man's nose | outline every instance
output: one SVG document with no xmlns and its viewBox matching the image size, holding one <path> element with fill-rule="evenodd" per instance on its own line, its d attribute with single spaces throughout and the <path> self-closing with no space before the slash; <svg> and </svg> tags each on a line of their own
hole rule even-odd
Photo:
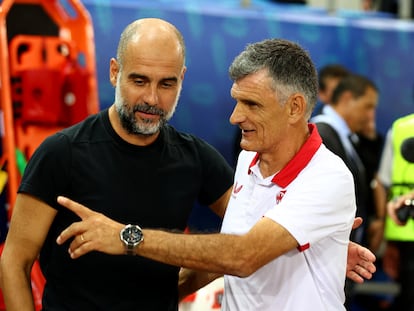
<svg viewBox="0 0 414 311">
<path fill-rule="evenodd" d="M 157 86 L 154 86 L 150 85 L 145 91 L 145 93 L 143 97 L 143 100 L 148 104 L 152 106 L 154 106 L 158 104 L 159 97 L 158 90 Z"/>
<path fill-rule="evenodd" d="M 231 124 L 236 125 L 242 122 L 245 118 L 244 114 L 241 109 L 239 104 L 236 104 L 230 117 L 229 120 Z"/>
</svg>

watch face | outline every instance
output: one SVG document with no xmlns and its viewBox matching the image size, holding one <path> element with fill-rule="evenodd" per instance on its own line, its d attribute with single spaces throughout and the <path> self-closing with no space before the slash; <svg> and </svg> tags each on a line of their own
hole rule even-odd
<svg viewBox="0 0 414 311">
<path fill-rule="evenodd" d="M 122 234 L 122 239 L 129 245 L 135 245 L 142 241 L 143 237 L 143 235 L 140 227 L 136 225 L 128 225 L 123 229 Z"/>
</svg>

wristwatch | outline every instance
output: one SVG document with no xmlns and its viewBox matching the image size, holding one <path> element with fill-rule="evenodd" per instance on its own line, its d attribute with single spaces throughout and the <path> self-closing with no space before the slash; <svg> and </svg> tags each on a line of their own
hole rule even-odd
<svg viewBox="0 0 414 311">
<path fill-rule="evenodd" d="M 123 243 L 124 243 L 125 249 L 125 253 L 128 255 L 135 255 L 135 248 L 142 242 L 144 238 L 143 233 L 141 228 L 137 225 L 127 224 L 120 232 L 120 238 Z"/>
</svg>

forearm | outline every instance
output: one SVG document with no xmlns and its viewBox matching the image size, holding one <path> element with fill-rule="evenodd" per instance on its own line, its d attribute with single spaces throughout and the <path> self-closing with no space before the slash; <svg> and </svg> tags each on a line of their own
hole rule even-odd
<svg viewBox="0 0 414 311">
<path fill-rule="evenodd" d="M 195 292 L 199 289 L 205 286 L 217 278 L 222 276 L 222 274 L 212 273 L 208 272 L 191 270 L 191 269 L 182 268 L 180 271 L 178 288 L 179 292 L 179 299 L 180 301 L 189 295 Z"/>
<path fill-rule="evenodd" d="M 144 239 L 134 249 L 135 253 L 144 257 L 175 266 L 215 273 L 233 275 L 241 277 L 249 276 L 265 264 L 298 246 L 296 239 L 284 228 L 272 220 L 264 217 L 246 233 L 241 235 L 224 234 L 220 233 L 212 234 L 183 234 L 171 233 L 163 231 L 146 229 L 142 230 Z M 125 254 L 125 245 L 119 237 L 125 225 L 112 220 L 100 213 L 95 212 L 75 202 L 63 197 L 59 197 L 58 202 L 82 217 L 82 222 L 75 222 L 63 231 L 56 240 L 59 245 L 72 238 L 69 249 L 70 257 L 75 259 L 91 251 L 100 251 L 109 254 Z"/>
<path fill-rule="evenodd" d="M 386 214 L 387 196 L 387 189 L 380 183 L 378 179 L 377 178 L 375 188 L 373 188 L 375 207 L 376 211 L 376 215 L 378 219 L 385 219 Z"/>
<path fill-rule="evenodd" d="M 6 267 L 6 269 L 2 269 L 2 291 L 6 307 L 8 311 L 33 311 L 35 310 L 31 287 L 30 273 L 23 272 L 22 270 L 17 271 L 13 271 L 13 267 Z"/>
<path fill-rule="evenodd" d="M 240 276 L 244 276 L 249 275 L 247 264 L 249 263 L 247 252 L 242 250 L 237 250 L 238 245 L 243 245 L 243 236 L 228 235 L 222 234 L 204 234 L 196 235 L 176 234 L 155 230 L 143 230 L 144 236 L 144 240 L 137 248 L 137 254 L 151 259 L 173 265 L 201 271 L 206 271 L 221 274 L 228 274 Z"/>
</svg>

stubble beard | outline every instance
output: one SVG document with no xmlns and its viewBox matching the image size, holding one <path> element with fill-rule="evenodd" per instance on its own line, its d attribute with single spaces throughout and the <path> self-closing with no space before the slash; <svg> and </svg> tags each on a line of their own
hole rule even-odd
<svg viewBox="0 0 414 311">
<path fill-rule="evenodd" d="M 115 89 L 115 108 L 118 114 L 122 127 L 130 134 L 141 136 L 151 136 L 159 132 L 162 127 L 171 119 L 176 109 L 181 91 L 180 89 L 178 93 L 171 111 L 166 111 L 150 105 L 146 103 L 138 103 L 130 106 L 120 92 L 119 79 L 118 80 Z M 134 114 L 138 111 L 159 115 L 159 118 L 156 122 L 152 119 L 137 119 Z"/>
</svg>

